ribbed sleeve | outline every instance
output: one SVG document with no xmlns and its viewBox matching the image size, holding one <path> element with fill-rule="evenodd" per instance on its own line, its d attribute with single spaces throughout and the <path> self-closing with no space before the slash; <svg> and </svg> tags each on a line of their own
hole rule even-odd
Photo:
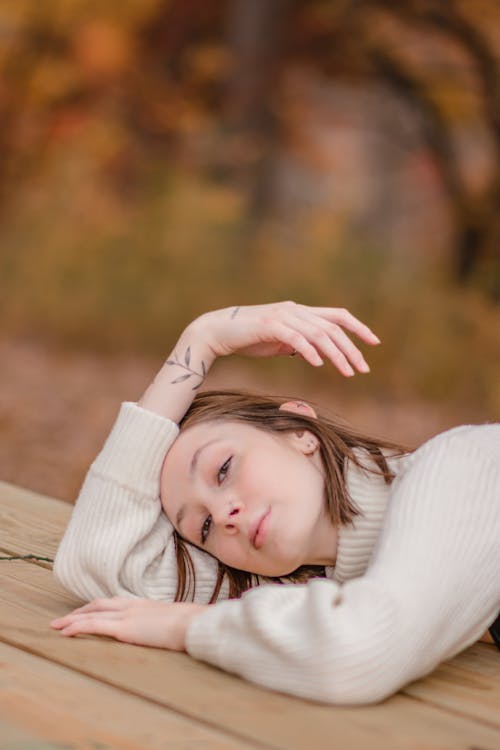
<svg viewBox="0 0 500 750">
<path fill-rule="evenodd" d="M 177 587 L 177 568 L 171 525 L 163 511 L 159 495 L 161 469 L 166 454 L 179 432 L 177 424 L 131 402 L 121 404 L 119 415 L 102 450 L 89 469 L 55 558 L 54 574 L 63 586 L 83 600 L 100 596 L 123 595 L 173 600 Z M 196 572 L 195 601 L 208 602 L 216 579 L 217 563 L 212 557 L 195 548 L 190 548 Z M 223 588 L 220 598 L 227 596 L 227 588 Z"/>
<path fill-rule="evenodd" d="M 362 704 L 380 701 L 409 682 L 428 674 L 439 664 L 475 642 L 494 619 L 500 607 L 500 425 L 462 426 L 433 438 L 408 457 L 405 469 L 392 484 L 386 515 L 365 575 L 340 584 L 334 580 L 315 580 L 303 585 L 265 586 L 248 591 L 240 600 L 218 603 L 193 620 L 187 634 L 187 651 L 193 656 L 240 675 L 263 686 L 299 696 L 335 704 Z"/>
</svg>

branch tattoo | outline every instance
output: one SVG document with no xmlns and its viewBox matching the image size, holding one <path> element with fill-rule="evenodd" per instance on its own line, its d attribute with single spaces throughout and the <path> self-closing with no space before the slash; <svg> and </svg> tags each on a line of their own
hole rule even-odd
<svg viewBox="0 0 500 750">
<path fill-rule="evenodd" d="M 206 366 L 203 360 L 201 362 L 201 372 L 198 372 L 191 367 L 190 368 L 191 356 L 191 351 L 190 346 L 188 346 L 184 355 L 184 362 L 180 361 L 175 350 L 174 352 L 174 360 L 167 360 L 166 364 L 180 367 L 187 372 L 171 381 L 171 384 L 177 384 L 185 381 L 193 376 L 196 376 L 200 378 L 200 382 L 193 386 L 192 390 L 198 389 L 202 384 L 206 375 Z"/>
<path fill-rule="evenodd" d="M 181 383 L 194 376 L 201 378 L 199 382 L 193 386 L 192 390 L 198 389 L 202 384 L 206 375 L 206 365 L 203 359 L 201 362 L 201 372 L 198 372 L 191 367 L 190 368 L 191 356 L 191 348 L 188 346 L 184 355 L 184 362 L 181 362 L 176 352 L 174 350 L 174 359 L 167 360 L 165 364 L 172 366 L 178 366 L 187 372 L 179 376 L 172 381 L 171 384 L 176 384 Z M 239 305 L 231 312 L 231 319 L 235 318 L 240 309 Z"/>
</svg>

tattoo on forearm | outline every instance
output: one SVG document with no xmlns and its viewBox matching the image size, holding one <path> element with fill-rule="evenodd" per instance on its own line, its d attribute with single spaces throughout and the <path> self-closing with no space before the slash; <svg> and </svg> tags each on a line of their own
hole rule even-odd
<svg viewBox="0 0 500 750">
<path fill-rule="evenodd" d="M 174 359 L 165 361 L 167 365 L 176 366 L 180 367 L 187 372 L 171 381 L 171 384 L 177 384 L 185 381 L 193 376 L 197 376 L 200 378 L 200 382 L 193 386 L 192 390 L 198 389 L 202 384 L 206 375 L 206 366 L 203 360 L 201 362 L 201 372 L 198 372 L 190 367 L 191 355 L 190 345 L 188 346 L 184 356 L 184 363 L 181 362 L 178 357 L 176 352 L 174 350 Z"/>
<path fill-rule="evenodd" d="M 237 307 L 233 310 L 231 315 L 231 319 L 234 319 L 239 311 L 240 309 L 239 305 L 238 307 Z"/>
</svg>

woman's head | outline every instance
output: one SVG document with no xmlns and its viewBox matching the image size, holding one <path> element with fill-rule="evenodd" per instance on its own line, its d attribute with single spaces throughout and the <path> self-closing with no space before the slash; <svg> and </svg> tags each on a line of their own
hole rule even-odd
<svg viewBox="0 0 500 750">
<path fill-rule="evenodd" d="M 335 529 L 326 509 L 322 463 L 318 451 L 319 441 L 313 433 L 296 425 L 294 431 L 285 417 L 280 423 L 280 407 L 273 407 L 275 424 L 289 429 L 273 430 L 257 426 L 254 421 L 238 419 L 230 410 L 224 417 L 204 419 L 184 427 L 167 456 L 162 473 L 161 494 L 165 512 L 184 539 L 206 551 L 228 566 L 256 574 L 275 577 L 289 574 L 304 564 L 333 565 L 336 545 Z"/>
<path fill-rule="evenodd" d="M 306 567 L 330 565 L 335 561 L 337 527 L 347 523 L 359 512 L 348 495 L 344 479 L 344 465 L 346 456 L 357 461 L 352 449 L 359 446 L 367 449 L 389 481 L 391 476 L 377 442 L 362 437 L 324 417 L 318 416 L 312 407 L 302 402 L 231 391 L 217 392 L 206 391 L 198 394 L 180 425 L 181 431 L 166 457 L 161 478 L 161 497 L 164 510 L 176 529 L 180 579 L 185 579 L 187 542 L 197 545 L 220 561 L 219 586 L 224 573 L 229 575 L 234 595 L 251 585 L 251 574 L 274 578 L 293 575 Z M 321 568 L 313 568 L 317 575 Z"/>
</svg>

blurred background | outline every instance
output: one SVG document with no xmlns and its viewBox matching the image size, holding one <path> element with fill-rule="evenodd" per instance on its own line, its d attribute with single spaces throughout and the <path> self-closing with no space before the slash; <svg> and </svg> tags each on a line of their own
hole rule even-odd
<svg viewBox="0 0 500 750">
<path fill-rule="evenodd" d="M 206 387 L 242 387 L 308 398 L 367 432 L 415 444 L 457 423 L 500 420 L 500 2 L 494 0 L 220 0 L 2 0 L 0 10 L 0 478 L 71 501 L 110 428 L 122 400 L 138 400 L 187 323 L 202 312 L 225 306 L 292 299 L 309 304 L 345 307 L 370 325 L 384 343 L 375 349 L 360 343 L 373 371 L 347 381 L 331 365 L 315 370 L 296 358 L 264 362 L 235 357 L 215 364 Z"/>
</svg>

